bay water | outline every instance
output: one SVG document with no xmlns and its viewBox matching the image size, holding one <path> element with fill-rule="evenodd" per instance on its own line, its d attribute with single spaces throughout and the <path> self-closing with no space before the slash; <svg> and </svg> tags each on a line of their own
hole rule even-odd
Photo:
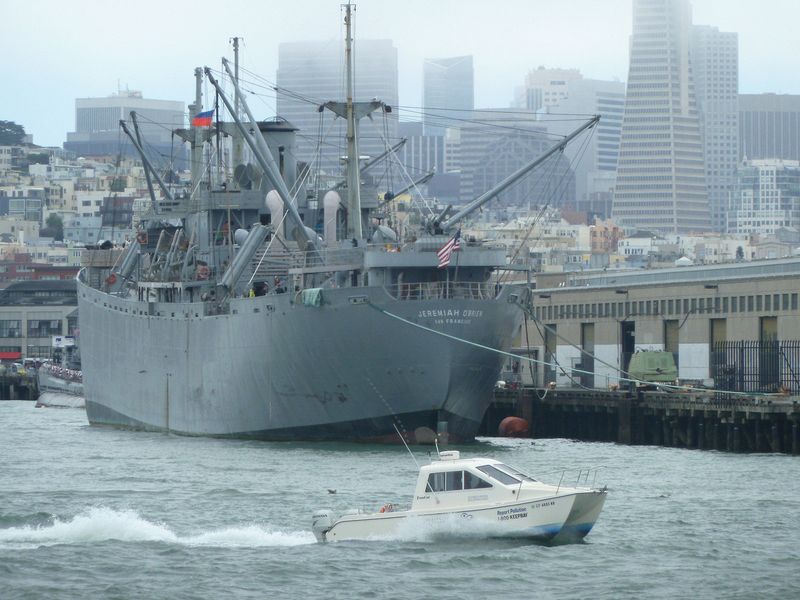
<svg viewBox="0 0 800 600">
<path fill-rule="evenodd" d="M 740 454 L 582 442 L 561 439 L 521 440 L 486 438 L 457 448 L 465 455 L 497 458 L 542 479 L 557 482 L 565 468 L 570 477 L 581 467 L 602 466 L 597 482 L 608 486 L 608 500 L 596 526 L 583 543 L 553 546 L 521 541 L 470 538 L 459 532 L 406 532 L 397 539 L 317 544 L 309 528 L 315 509 L 378 508 L 386 502 L 409 504 L 418 469 L 403 447 L 336 443 L 274 443 L 189 437 L 91 427 L 81 409 L 36 409 L 32 402 L 0 402 L 0 599 L 32 598 L 425 598 L 800 598 L 800 457 L 772 454 Z M 411 447 L 418 462 L 428 461 L 429 447 Z"/>
</svg>

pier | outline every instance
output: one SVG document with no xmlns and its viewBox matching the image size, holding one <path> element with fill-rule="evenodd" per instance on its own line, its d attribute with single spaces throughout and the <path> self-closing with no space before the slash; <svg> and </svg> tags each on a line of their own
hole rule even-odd
<svg viewBox="0 0 800 600">
<path fill-rule="evenodd" d="M 39 395 L 37 380 L 35 373 L 31 375 L 7 374 L 0 375 L 0 400 L 28 400 L 32 401 L 37 399 Z"/>
<path fill-rule="evenodd" d="M 515 390 L 498 390 L 485 416 L 481 432 L 485 435 L 496 435 L 499 422 L 508 415 L 522 417 L 530 423 L 529 438 L 569 438 L 585 441 L 613 442 L 631 445 L 649 445 L 734 452 L 768 452 L 800 454 L 800 396 L 744 397 L 697 392 L 675 393 L 656 391 L 639 392 L 584 390 L 579 389 L 559 390 L 526 387 Z"/>
</svg>

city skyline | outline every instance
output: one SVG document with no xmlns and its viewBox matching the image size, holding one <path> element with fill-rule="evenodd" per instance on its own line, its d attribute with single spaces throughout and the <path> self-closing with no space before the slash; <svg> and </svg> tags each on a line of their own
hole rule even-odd
<svg viewBox="0 0 800 600">
<path fill-rule="evenodd" d="M 39 145 L 61 145 L 74 126 L 74 100 L 78 98 L 109 96 L 116 88 L 141 90 L 146 98 L 190 102 L 193 88 L 192 73 L 195 66 L 217 66 L 221 55 L 231 56 L 230 36 L 244 37 L 243 66 L 274 82 L 280 42 L 326 40 L 338 44 L 342 29 L 339 1 L 307 0 L 298 6 L 272 5 L 254 10 L 244 1 L 226 5 L 226 14 L 236 15 L 235 26 L 219 25 L 219 8 L 207 2 L 171 3 L 168 8 L 150 1 L 142 2 L 136 13 L 152 15 L 151 19 L 131 19 L 131 27 L 122 26 L 129 12 L 91 0 L 70 5 L 44 0 L 6 5 L 0 10 L 7 32 L 0 43 L 7 67 L 0 117 L 23 125 Z M 611 0 L 602 3 L 576 0 L 556 6 L 539 2 L 507 2 L 497 11 L 480 2 L 439 2 L 429 5 L 412 0 L 394 14 L 374 0 L 363 0 L 356 11 L 356 38 L 393 40 L 398 50 L 400 107 L 421 107 L 424 58 L 474 55 L 476 108 L 506 108 L 513 100 L 514 88 L 522 84 L 528 71 L 541 65 L 553 68 L 578 68 L 586 78 L 625 81 L 632 8 L 631 0 Z M 740 93 L 800 93 L 800 83 L 791 78 L 796 58 L 792 16 L 800 16 L 800 8 L 786 0 L 764 0 L 756 13 L 743 3 L 714 3 L 710 0 L 693 1 L 693 22 L 740 33 Z M 275 111 L 274 102 L 259 102 L 259 116 L 271 116 Z M 32 43 L 31 24 L 36 23 L 37 38 Z"/>
</svg>

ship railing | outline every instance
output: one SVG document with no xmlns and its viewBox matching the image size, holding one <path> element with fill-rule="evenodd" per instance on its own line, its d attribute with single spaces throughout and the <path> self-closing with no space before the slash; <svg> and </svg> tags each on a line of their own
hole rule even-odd
<svg viewBox="0 0 800 600">
<path fill-rule="evenodd" d="M 456 282 L 440 281 L 433 282 L 404 283 L 385 286 L 386 291 L 393 297 L 399 300 L 431 300 L 452 299 L 485 300 L 496 299 L 502 287 L 492 282 Z"/>
<path fill-rule="evenodd" d="M 265 248 L 258 251 L 252 259 L 251 263 L 258 276 L 276 273 L 285 273 L 290 269 L 312 265 L 320 259 L 323 264 L 333 266 L 359 264 L 363 261 L 364 249 L 355 247 L 351 248 L 340 248 L 322 249 L 318 257 L 315 253 L 283 248 L 276 248 L 274 246 L 267 252 Z"/>
<path fill-rule="evenodd" d="M 266 275 L 279 272 L 284 273 L 293 268 L 300 268 L 321 263 L 332 267 L 361 264 L 365 253 L 376 250 L 388 253 L 420 253 L 431 254 L 437 251 L 441 245 L 439 240 L 434 240 L 435 244 L 421 248 L 413 244 L 385 243 L 377 243 L 350 247 L 344 246 L 324 247 L 317 253 L 288 248 L 284 245 L 276 244 L 274 240 L 267 240 L 265 244 L 254 256 L 251 262 L 253 270 L 257 270 L 257 275 Z"/>
<path fill-rule="evenodd" d="M 441 245 L 440 240 L 436 240 L 434 245 L 421 249 L 412 243 L 403 244 L 397 243 L 373 243 L 350 247 L 344 246 L 324 247 L 317 253 L 288 248 L 277 245 L 274 241 L 268 240 L 262 249 L 255 254 L 253 261 L 256 263 L 260 261 L 267 261 L 284 262 L 287 266 L 300 267 L 312 264 L 320 257 L 323 264 L 334 266 L 341 265 L 348 265 L 360 262 L 365 252 L 377 250 L 388 253 L 418 253 L 422 252 L 428 254 L 436 252 Z M 268 246 L 270 251 L 265 251 Z"/>
</svg>

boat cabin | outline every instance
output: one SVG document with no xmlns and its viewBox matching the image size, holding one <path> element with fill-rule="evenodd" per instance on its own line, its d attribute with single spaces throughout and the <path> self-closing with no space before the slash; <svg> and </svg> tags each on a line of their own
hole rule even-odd
<svg viewBox="0 0 800 600">
<path fill-rule="evenodd" d="M 494 459 L 482 458 L 461 459 L 458 451 L 440 452 L 439 459 L 421 468 L 412 504 L 412 510 L 433 510 L 457 508 L 469 508 L 484 504 L 498 502 L 507 502 L 517 496 L 525 483 L 539 483 L 538 481 Z"/>
</svg>

